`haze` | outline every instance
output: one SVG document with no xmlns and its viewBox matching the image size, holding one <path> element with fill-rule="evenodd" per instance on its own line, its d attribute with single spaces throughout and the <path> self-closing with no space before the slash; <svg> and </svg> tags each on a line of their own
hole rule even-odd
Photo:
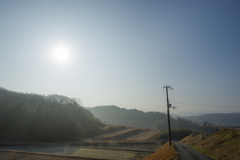
<svg viewBox="0 0 240 160">
<path fill-rule="evenodd" d="M 54 0 L 50 1 L 46 0 L 31 1 L 27 0 L 0 0 L 0 7 L 0 76 L 0 86 L 13 91 L 43 94 L 58 94 L 81 99 L 83 106 L 88 107 L 103 105 L 114 105 L 124 108 L 131 109 L 135 108 L 139 110 L 166 112 L 166 96 L 162 86 L 169 85 L 175 90 L 169 92 L 170 100 L 177 109 L 171 110 L 171 114 L 186 115 L 194 115 L 204 113 L 219 113 L 240 112 L 240 76 L 239 72 L 240 48 L 240 9 L 240 1 L 230 1 L 145 1 L 131 0 L 113 1 L 81 0 L 72 1 Z"/>
</svg>

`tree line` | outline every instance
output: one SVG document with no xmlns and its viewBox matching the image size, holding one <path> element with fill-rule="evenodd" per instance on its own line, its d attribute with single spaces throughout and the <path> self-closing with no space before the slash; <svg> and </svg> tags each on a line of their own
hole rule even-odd
<svg viewBox="0 0 240 160">
<path fill-rule="evenodd" d="M 52 95 L 46 96 L 34 94 L 19 93 L 0 88 L 0 138 L 4 139 L 10 135 L 15 136 L 15 140 L 30 141 L 64 141 L 75 140 L 79 139 L 100 133 L 99 127 L 106 126 L 100 120 L 95 118 L 92 113 L 81 106 L 74 100 L 65 96 L 59 95 Z"/>
</svg>

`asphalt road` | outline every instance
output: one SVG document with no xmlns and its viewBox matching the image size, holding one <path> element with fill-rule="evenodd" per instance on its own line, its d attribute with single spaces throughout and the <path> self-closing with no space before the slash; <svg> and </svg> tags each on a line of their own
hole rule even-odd
<svg viewBox="0 0 240 160">
<path fill-rule="evenodd" d="M 180 159 L 181 160 L 213 160 L 213 159 L 208 157 L 205 155 L 194 150 L 186 145 L 179 142 L 174 142 L 174 143 L 176 147 L 177 153 L 178 151 L 178 155 Z"/>
</svg>

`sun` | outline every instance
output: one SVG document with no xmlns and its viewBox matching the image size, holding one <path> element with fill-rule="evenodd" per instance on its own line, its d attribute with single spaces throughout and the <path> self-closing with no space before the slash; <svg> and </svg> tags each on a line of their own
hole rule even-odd
<svg viewBox="0 0 240 160">
<path fill-rule="evenodd" d="M 61 64 L 67 63 L 70 59 L 71 53 L 70 48 L 65 44 L 58 44 L 54 46 L 52 51 L 52 55 L 54 60 L 55 61 Z"/>
</svg>

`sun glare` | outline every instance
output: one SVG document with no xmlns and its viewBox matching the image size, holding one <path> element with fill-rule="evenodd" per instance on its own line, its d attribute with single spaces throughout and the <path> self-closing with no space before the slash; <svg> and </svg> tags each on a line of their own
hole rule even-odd
<svg viewBox="0 0 240 160">
<path fill-rule="evenodd" d="M 57 62 L 62 64 L 68 62 L 70 58 L 70 53 L 71 55 L 70 49 L 67 45 L 61 44 L 59 44 L 55 46 L 54 45 L 52 53 L 53 55 L 53 59 Z"/>
</svg>

